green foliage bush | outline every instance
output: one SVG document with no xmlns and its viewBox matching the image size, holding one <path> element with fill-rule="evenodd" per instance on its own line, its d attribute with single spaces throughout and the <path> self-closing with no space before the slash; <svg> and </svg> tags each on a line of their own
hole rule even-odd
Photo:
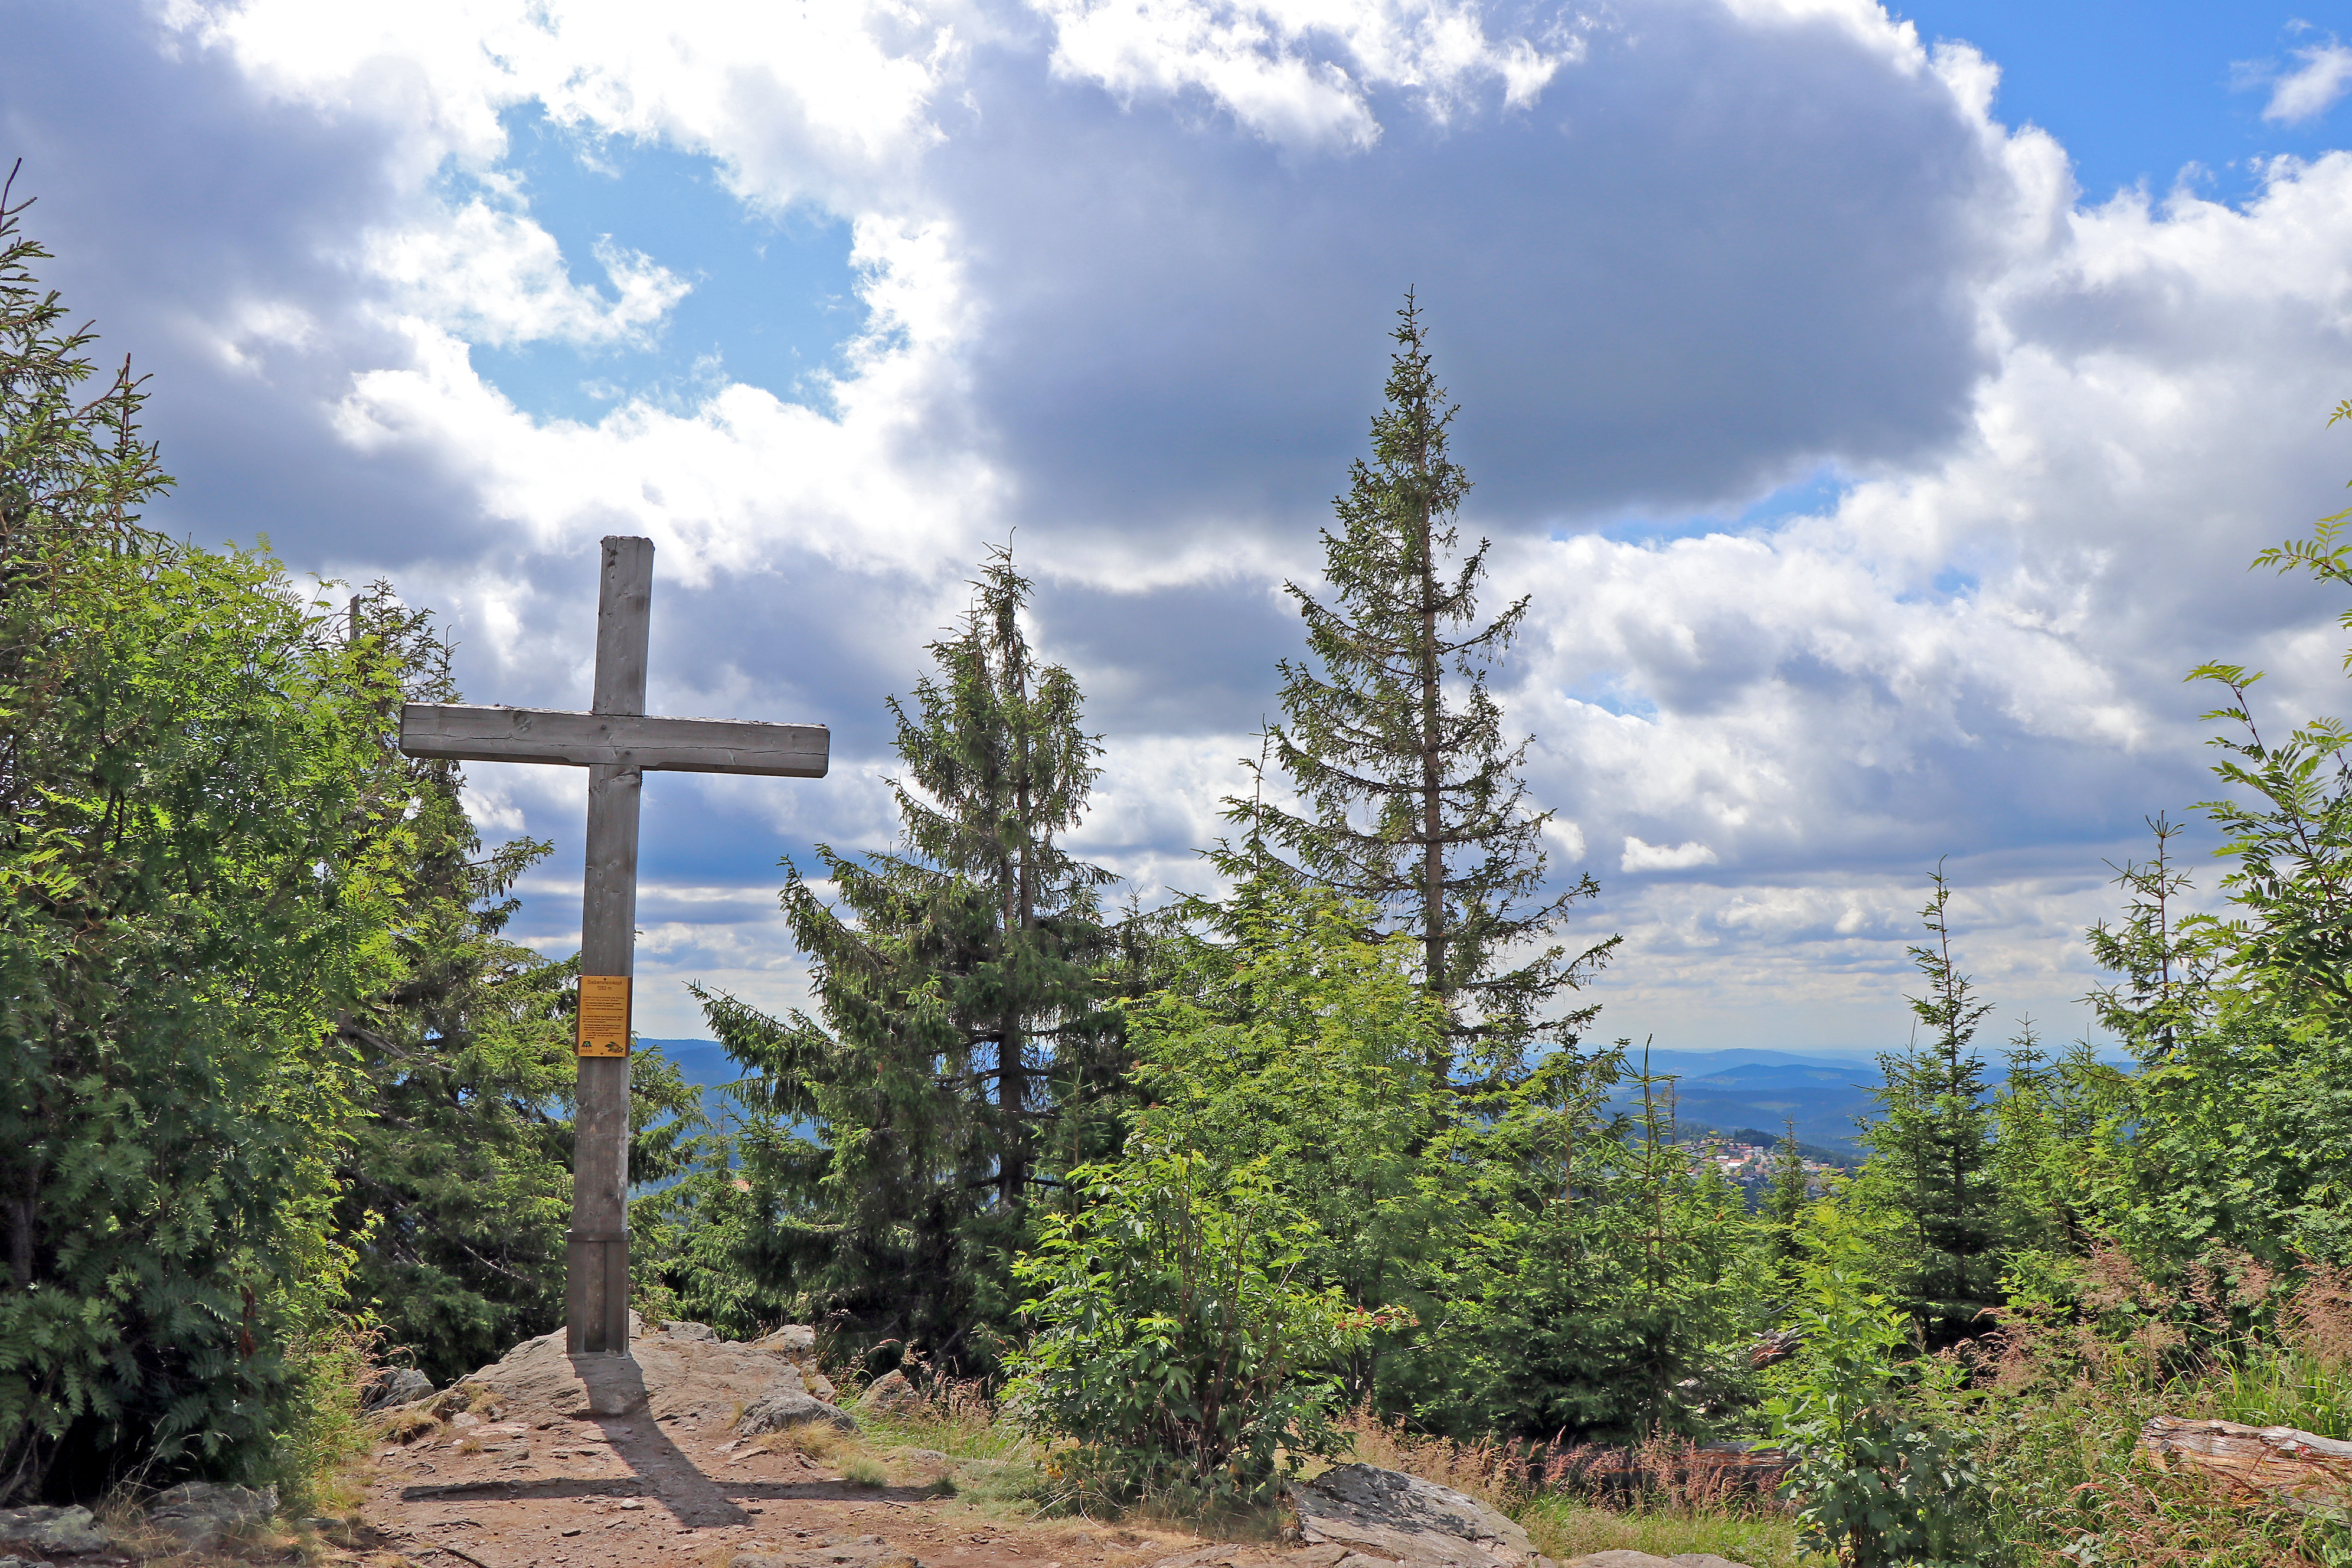
<svg viewBox="0 0 2352 1568">
<path fill-rule="evenodd" d="M 1444 1261 L 1464 1223 L 1465 1170 L 1439 1146 L 1455 1110 L 1438 1066 L 1447 1036 L 1444 1009 L 1414 982 L 1410 937 L 1368 938 L 1372 907 L 1322 889 L 1263 880 L 1244 888 L 1225 908 L 1209 910 L 1210 931 L 1180 936 L 1167 962 L 1172 983 L 1125 1008 L 1137 1084 L 1152 1104 L 1148 1121 L 1157 1136 L 1232 1169 L 1255 1162 L 1279 1173 L 1286 1197 L 1311 1224 L 1300 1277 L 1334 1287 L 1364 1310 L 1404 1308 L 1346 1359 L 1346 1399 L 1394 1406 L 1424 1381 L 1416 1321 L 1438 1314 Z"/>
<path fill-rule="evenodd" d="M 1042 1432 L 1069 1441 L 1049 1463 L 1072 1494 L 1192 1510 L 1263 1503 L 1309 1458 L 1335 1455 L 1344 1444 L 1332 1421 L 1340 1391 L 1331 1367 L 1373 1327 L 1373 1318 L 1350 1307 L 1336 1287 L 1306 1283 L 1301 1268 L 1319 1239 L 1260 1158 L 1223 1173 L 1199 1152 L 1141 1152 L 1117 1165 L 1086 1172 L 1083 1205 L 1044 1219 L 1037 1248 L 1015 1265 L 1015 1279 L 1037 1293 L 1023 1309 L 1038 1331 L 1016 1360 L 1009 1403 Z"/>
<path fill-rule="evenodd" d="M 1955 1568 L 1984 1561 L 1982 1484 L 1972 1456 L 1972 1436 L 1938 1418 L 1957 1390 L 1959 1368 L 1939 1358 L 1920 1358 L 1899 1371 L 1895 1355 L 1906 1341 L 1904 1317 L 1884 1296 L 1872 1292 L 1838 1247 L 1811 1275 L 1793 1318 L 1805 1341 L 1796 1369 L 1766 1409 L 1772 1438 L 1794 1462 L 1784 1490 L 1794 1499 L 1805 1544 L 1854 1568 Z"/>
<path fill-rule="evenodd" d="M 1769 1265 L 1759 1244 L 1760 1226 L 1736 1188 L 1674 1142 L 1665 1086 L 1634 1072 L 1644 1094 L 1634 1115 L 1602 1114 L 1601 1098 L 1630 1072 L 1622 1045 L 1593 1058 L 1556 1060 L 1478 1132 L 1481 1225 L 1464 1236 L 1451 1294 L 1475 1380 L 1464 1413 L 1485 1428 L 1531 1437 L 1631 1442 L 1664 1434 L 1706 1436 L 1744 1400 L 1746 1345 L 1763 1329 Z"/>
<path fill-rule="evenodd" d="M 352 1261 L 331 1222 L 337 1161 L 349 1145 L 362 1084 L 334 1026 L 338 1010 L 379 987 L 392 968 L 386 938 L 407 790 L 379 716 L 400 694 L 400 671 L 377 650 L 358 645 L 266 554 L 177 545 L 140 529 L 135 510 L 168 484 L 137 431 L 140 388 L 125 370 L 98 397 L 80 403 L 89 337 L 60 331 L 61 306 L 32 279 L 41 250 L 15 231 L 15 214 L 0 221 L 0 1193 L 5 1193 L 8 1288 L 0 1293 L 0 1496 L 85 1493 L 135 1468 L 152 1480 L 194 1469 L 257 1474 L 306 1387 L 298 1347 L 333 1324 Z"/>
<path fill-rule="evenodd" d="M 1174 946 L 1169 988 L 1126 1008 L 1138 1084 L 1153 1102 L 1145 1123 L 1228 1168 L 1264 1160 L 1312 1226 L 1300 1279 L 1337 1287 L 1350 1304 L 1381 1321 L 1342 1366 L 1347 1399 L 1435 1432 L 1629 1436 L 1705 1426 L 1688 1383 L 1719 1394 L 1756 1319 L 1748 1272 L 1753 1224 L 1738 1194 L 1674 1145 L 1665 1095 L 1651 1095 L 1646 1116 L 1617 1117 L 1601 1108 L 1627 1066 L 1622 1049 L 1586 1058 L 1550 1055 L 1520 1084 L 1465 1090 L 1444 1078 L 1444 1008 L 1416 980 L 1411 935 L 1373 936 L 1370 905 L 1269 876 L 1248 883 Z"/>
</svg>

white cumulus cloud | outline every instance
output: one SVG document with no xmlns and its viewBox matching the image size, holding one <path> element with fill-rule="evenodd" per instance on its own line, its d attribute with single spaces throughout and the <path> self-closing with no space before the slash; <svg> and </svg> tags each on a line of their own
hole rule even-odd
<svg viewBox="0 0 2352 1568">
<path fill-rule="evenodd" d="M 2295 68 L 2274 76 L 2271 97 L 2262 114 L 2265 121 L 2294 125 L 2317 118 L 2338 101 L 2352 86 L 2352 47 L 2330 38 L 2326 43 L 2305 47 L 2294 51 L 2303 63 Z"/>
<path fill-rule="evenodd" d="M 388 285 L 398 308 L 476 342 L 499 347 L 547 340 L 589 348 L 621 344 L 642 346 L 692 285 L 649 258 L 600 238 L 593 251 L 614 291 L 612 299 L 574 282 L 555 239 L 528 216 L 494 208 L 478 197 L 440 212 L 430 222 L 370 233 L 362 241 L 363 264 Z"/>
<path fill-rule="evenodd" d="M 1441 120 L 1481 82 L 1496 82 L 1508 107 L 1530 103 L 1564 65 L 1582 57 L 1584 45 L 1576 24 L 1556 24 L 1544 47 L 1520 34 L 1491 37 L 1485 7 L 1454 0 L 1039 0 L 1056 29 L 1053 63 L 1056 73 L 1097 83 L 1125 100 L 1198 89 L 1262 137 L 1294 147 L 1369 147 L 1380 139 L 1381 125 L 1367 95 L 1376 89 L 1402 89 Z"/>
<path fill-rule="evenodd" d="M 1718 862 L 1713 848 L 1701 842 L 1692 841 L 1671 847 L 1650 845 L 1638 837 L 1628 837 L 1624 841 L 1621 864 L 1622 869 L 1630 873 L 1667 870 L 1681 870 Z"/>
</svg>

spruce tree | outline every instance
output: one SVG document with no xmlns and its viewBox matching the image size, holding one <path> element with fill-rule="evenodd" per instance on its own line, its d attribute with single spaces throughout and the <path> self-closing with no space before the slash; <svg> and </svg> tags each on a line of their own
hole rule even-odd
<svg viewBox="0 0 2352 1568">
<path fill-rule="evenodd" d="M 1950 888 L 1939 867 L 1931 876 L 1931 898 L 1921 912 L 1930 940 L 1907 950 L 1925 984 L 1922 995 L 1906 998 L 1927 1036 L 1905 1052 L 1880 1055 L 1884 1083 L 1874 1092 L 1884 1115 L 1864 1133 L 1886 1204 L 1906 1221 L 1904 1296 L 1917 1329 L 1930 1344 L 1940 1348 L 1969 1334 L 1980 1311 L 1999 1304 L 1999 1198 L 1990 1168 L 1992 1118 L 1982 1059 L 1970 1042 L 1991 1005 L 1979 1000 L 1952 958 L 1948 919 Z"/>
<path fill-rule="evenodd" d="M 1784 1121 L 1784 1135 L 1775 1147 L 1770 1181 L 1761 1205 L 1768 1247 L 1767 1263 L 1783 1296 L 1793 1296 L 1804 1254 L 1801 1239 L 1804 1215 L 1812 1201 L 1810 1179 L 1791 1117 Z"/>
<path fill-rule="evenodd" d="M 566 1011 L 570 970 L 506 939 L 502 931 L 518 907 L 508 889 L 551 847 L 524 837 L 486 851 L 462 804 L 462 773 L 453 762 L 402 759 L 415 801 L 399 844 L 406 867 L 392 942 L 400 966 L 394 981 L 339 1018 L 338 1039 L 362 1067 L 368 1112 L 340 1165 L 336 1226 L 358 1261 L 352 1293 L 385 1330 L 387 1348 L 440 1382 L 471 1370 L 559 1318 L 570 1192 L 568 1100 L 574 1073 Z M 352 639 L 403 673 L 396 697 L 421 701 L 456 701 L 446 647 L 425 613 L 400 605 L 381 583 L 350 605 Z"/>
<path fill-rule="evenodd" d="M 1067 669 L 1037 662 L 1019 621 L 1032 588 L 1002 549 L 983 567 L 972 609 L 956 633 L 929 646 L 938 669 L 917 683 L 910 704 L 890 700 L 904 775 L 892 783 L 904 833 L 897 850 L 853 857 L 815 847 L 835 899 L 828 904 L 789 859 L 782 904 L 797 942 L 810 958 L 822 1023 L 799 1012 L 777 1021 L 725 996 L 701 994 L 711 1027 L 752 1074 L 739 1094 L 751 1122 L 740 1145 L 749 1195 L 735 1256 L 778 1309 L 824 1313 L 870 1342 L 890 1338 L 969 1371 L 992 1361 L 991 1332 L 1010 1320 L 1008 1258 L 1025 1240 L 1038 1192 L 1099 1150 L 1103 1103 L 1119 1080 L 1115 1036 L 1097 973 L 1115 958 L 1097 899 L 1112 875 L 1069 855 L 1061 838 L 1083 818 L 1100 747 L 1081 727 L 1082 693 Z"/>
<path fill-rule="evenodd" d="M 1268 727 L 1270 756 L 1250 764 L 1259 782 L 1254 798 L 1228 800 L 1227 816 L 1244 830 L 1243 847 L 1223 847 L 1213 858 L 1238 880 L 1269 874 L 1320 883 L 1377 907 L 1392 929 L 1410 932 L 1419 950 L 1421 982 L 1448 1010 L 1448 1043 L 1440 1064 L 1449 1074 L 1466 1060 L 1490 1072 L 1514 1069 L 1538 1032 L 1569 1044 L 1596 1008 L 1541 1023 L 1543 1010 L 1600 966 L 1617 938 L 1570 958 L 1559 945 L 1542 946 L 1574 904 L 1599 892 L 1590 875 L 1549 896 L 1540 833 L 1549 813 L 1529 809 L 1519 774 L 1529 740 L 1510 741 L 1486 683 L 1490 664 L 1508 648 L 1529 607 L 1524 596 L 1482 624 L 1477 606 L 1488 542 L 1462 552 L 1455 516 L 1471 481 L 1447 451 L 1454 409 L 1433 375 L 1427 330 L 1410 293 L 1400 315 L 1383 410 L 1371 420 L 1371 460 L 1353 463 L 1349 491 L 1334 500 L 1339 528 L 1323 530 L 1328 597 L 1286 584 L 1307 625 L 1310 660 L 1281 662 L 1283 722 Z M 1269 761 L 1290 778 L 1298 810 L 1269 801 L 1264 774 Z"/>
</svg>

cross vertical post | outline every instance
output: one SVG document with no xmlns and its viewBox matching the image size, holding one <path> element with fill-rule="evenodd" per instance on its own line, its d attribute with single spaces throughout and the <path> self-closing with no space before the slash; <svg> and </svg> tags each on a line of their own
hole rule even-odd
<svg viewBox="0 0 2352 1568">
<path fill-rule="evenodd" d="M 629 1276 L 627 1218 L 631 1021 L 636 869 L 642 775 L 647 770 L 821 779 L 829 770 L 829 731 L 824 726 L 647 715 L 645 710 L 654 544 L 643 537 L 614 536 L 603 540 L 593 696 L 590 713 L 497 705 L 406 703 L 401 711 L 399 749 L 415 758 L 583 766 L 590 772 L 575 1051 L 577 1061 L 573 1205 L 567 1242 L 566 1342 L 569 1354 L 628 1353 Z"/>
<path fill-rule="evenodd" d="M 573 1205 L 567 1250 L 566 1340 L 568 1353 L 627 1352 L 629 1279 L 627 1216 L 630 1070 L 628 1055 L 583 1055 L 578 1060 Z M 590 767 L 581 954 L 582 1005 L 587 1006 L 590 977 L 618 977 L 625 1000 L 634 967 L 635 913 L 642 773 L 636 766 L 598 763 Z M 609 536 L 603 542 L 593 714 L 638 716 L 645 712 L 653 550 L 649 539 Z"/>
</svg>

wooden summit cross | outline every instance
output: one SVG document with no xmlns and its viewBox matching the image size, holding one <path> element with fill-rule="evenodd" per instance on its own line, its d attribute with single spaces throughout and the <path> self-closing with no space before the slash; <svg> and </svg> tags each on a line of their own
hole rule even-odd
<svg viewBox="0 0 2352 1568">
<path fill-rule="evenodd" d="M 578 1072 L 573 1206 L 567 1252 L 567 1350 L 572 1354 L 628 1352 L 628 1239 L 626 1225 L 631 991 L 640 795 L 644 771 L 671 771 L 821 777 L 828 771 L 829 731 L 824 726 L 645 716 L 653 544 L 644 538 L 615 536 L 603 540 L 593 698 L 590 713 L 493 706 L 408 704 L 402 709 L 400 748 L 412 757 L 562 764 L 590 769 L 576 1046 Z"/>
</svg>

